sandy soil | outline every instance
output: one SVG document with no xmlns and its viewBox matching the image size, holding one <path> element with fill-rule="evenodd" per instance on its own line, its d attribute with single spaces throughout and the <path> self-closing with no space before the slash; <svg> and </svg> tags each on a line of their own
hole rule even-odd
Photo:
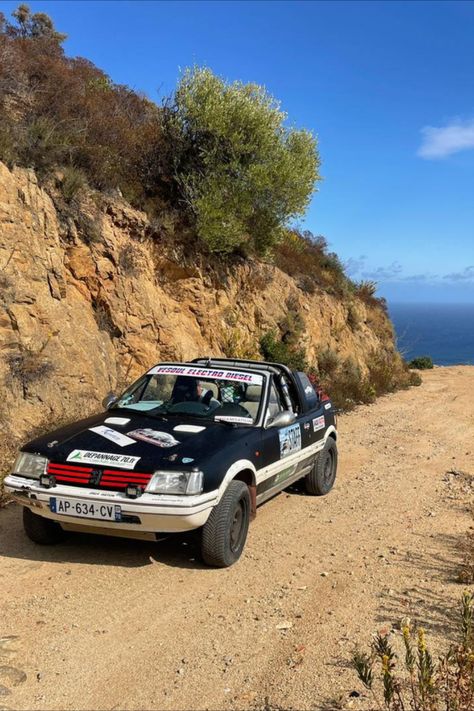
<svg viewBox="0 0 474 711">
<path fill-rule="evenodd" d="M 404 615 L 419 619 L 435 642 L 452 635 L 452 614 L 463 587 L 455 581 L 461 556 L 457 547 L 460 537 L 472 524 L 472 496 L 462 477 L 445 475 L 451 469 L 474 473 L 474 367 L 451 367 L 426 373 L 422 387 L 391 395 L 340 418 L 340 470 L 335 488 L 326 498 L 312 498 L 295 489 L 283 493 L 261 507 L 251 527 L 245 555 L 231 570 L 211 570 L 200 565 L 194 537 L 172 537 L 154 544 L 78 535 L 59 547 L 45 549 L 28 542 L 21 529 L 20 508 L 13 504 L 0 511 L 0 709 L 247 709 L 252 708 L 335 709 L 356 703 L 357 708 L 370 707 L 364 696 L 354 701 L 348 694 L 354 689 L 361 690 L 346 663 L 356 640 L 367 642 L 373 630 L 392 626 Z"/>
</svg>

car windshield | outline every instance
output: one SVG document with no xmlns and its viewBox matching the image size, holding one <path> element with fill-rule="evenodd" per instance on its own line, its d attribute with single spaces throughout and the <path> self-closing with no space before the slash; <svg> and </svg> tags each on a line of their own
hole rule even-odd
<svg viewBox="0 0 474 711">
<path fill-rule="evenodd" d="M 155 416 L 183 415 L 237 424 L 252 425 L 257 420 L 263 393 L 263 376 L 257 373 L 182 366 L 156 366 L 124 392 L 113 407 L 144 412 Z"/>
</svg>

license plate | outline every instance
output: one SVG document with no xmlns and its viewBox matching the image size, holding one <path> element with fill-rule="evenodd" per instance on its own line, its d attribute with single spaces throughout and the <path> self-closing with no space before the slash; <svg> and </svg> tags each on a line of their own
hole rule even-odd
<svg viewBox="0 0 474 711">
<path fill-rule="evenodd" d="M 89 502 L 79 501 L 74 499 L 55 497 L 50 497 L 49 506 L 52 513 L 70 516 L 81 517 L 93 519 L 108 520 L 119 522 L 121 521 L 121 506 L 109 503 Z"/>
</svg>

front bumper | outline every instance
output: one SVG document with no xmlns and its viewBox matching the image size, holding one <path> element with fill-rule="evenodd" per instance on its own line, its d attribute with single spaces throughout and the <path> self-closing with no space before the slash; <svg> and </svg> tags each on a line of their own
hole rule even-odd
<svg viewBox="0 0 474 711">
<path fill-rule="evenodd" d="M 12 498 L 42 516 L 59 522 L 65 529 L 90 531 L 112 535 L 120 535 L 137 534 L 178 532 L 192 530 L 204 525 L 213 507 L 218 501 L 218 490 L 195 496 L 174 496 L 143 493 L 138 499 L 130 499 L 119 492 L 98 490 L 59 484 L 47 489 L 34 480 L 11 474 L 4 479 L 4 489 L 11 494 Z M 49 508 L 50 497 L 64 497 L 87 503 L 92 501 L 120 505 L 125 521 L 117 522 L 106 520 L 92 519 L 54 513 Z M 126 520 L 133 517 L 133 523 Z"/>
</svg>

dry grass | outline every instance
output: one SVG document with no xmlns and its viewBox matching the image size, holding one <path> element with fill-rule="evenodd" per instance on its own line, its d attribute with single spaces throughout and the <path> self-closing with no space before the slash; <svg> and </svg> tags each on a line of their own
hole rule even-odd
<svg viewBox="0 0 474 711">
<path fill-rule="evenodd" d="M 23 348 L 18 352 L 8 354 L 5 359 L 9 372 L 9 377 L 10 381 L 19 381 L 25 393 L 31 385 L 42 382 L 49 379 L 55 371 L 55 367 L 43 353 L 44 347 L 38 351 L 27 348 Z"/>
</svg>

